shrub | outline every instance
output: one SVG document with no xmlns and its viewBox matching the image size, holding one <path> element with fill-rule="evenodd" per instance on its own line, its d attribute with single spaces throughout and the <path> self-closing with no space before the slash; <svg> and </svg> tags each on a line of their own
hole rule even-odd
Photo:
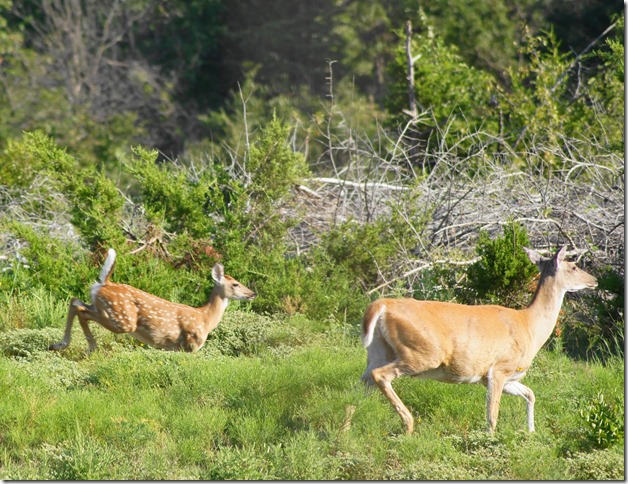
<svg viewBox="0 0 628 484">
<path fill-rule="evenodd" d="M 392 230 L 388 220 L 365 224 L 359 224 L 354 221 L 349 221 L 332 229 L 329 233 L 324 235 L 322 243 L 331 259 L 337 264 L 345 267 L 353 273 L 357 282 L 364 287 L 367 287 L 379 277 L 378 268 L 386 265 L 397 252 L 398 248 L 396 244 L 391 242 Z"/>
<path fill-rule="evenodd" d="M 444 264 L 436 264 L 432 267 L 427 268 L 421 272 L 421 277 L 414 283 L 412 297 L 419 300 L 428 300 L 447 301 L 454 302 L 460 298 L 465 299 L 465 294 L 458 294 L 461 292 L 457 287 L 457 281 L 461 279 L 461 268 Z"/>
<path fill-rule="evenodd" d="M 309 171 L 302 154 L 292 151 L 288 143 L 289 127 L 275 117 L 262 129 L 260 134 L 251 148 L 247 162 L 246 169 L 251 175 L 251 186 L 253 198 L 266 198 L 271 203 L 280 199 L 287 194 L 289 189 L 309 173 Z"/>
<path fill-rule="evenodd" d="M 25 264 L 4 273 L 0 273 L 0 284 L 7 287 L 11 287 L 19 291 L 32 291 L 33 287 L 40 286 L 49 290 L 52 295 L 65 299 L 69 296 L 75 296 L 82 293 L 86 284 L 96 279 L 90 275 L 90 264 L 86 254 L 79 246 L 66 241 L 50 237 L 30 226 L 19 222 L 10 222 L 0 226 L 21 240 L 27 242 L 21 251 Z"/>
<path fill-rule="evenodd" d="M 6 356 L 25 358 L 31 358 L 36 352 L 47 351 L 50 344 L 57 341 L 59 336 L 57 329 L 47 328 L 42 329 L 24 329 L 7 331 L 0 334 L 0 352 Z"/>
<path fill-rule="evenodd" d="M 617 355 L 623 357 L 624 353 L 624 280 L 622 276 L 609 268 L 605 268 L 598 277 L 598 287 L 596 291 L 581 295 L 573 304 L 576 317 L 568 317 L 561 325 L 561 342 L 566 353 L 572 357 L 590 359 L 594 358 L 604 360 Z"/>
<path fill-rule="evenodd" d="M 106 244 L 119 245 L 124 242 L 121 219 L 124 200 L 114 182 L 102 173 L 96 172 L 93 168 L 81 169 L 77 160 L 56 144 L 54 140 L 37 131 L 32 133 L 26 133 L 20 141 L 10 143 L 7 152 L 7 169 L 0 168 L 0 174 L 6 173 L 18 187 L 25 187 L 34 182 L 36 176 L 46 181 L 47 189 L 40 194 L 43 198 L 37 207 L 37 215 L 63 219 L 58 215 L 50 215 L 51 205 L 61 205 L 62 209 L 68 211 L 73 225 L 78 229 L 86 242 L 93 248 Z M 56 200 L 60 198 L 67 199 L 67 207 Z"/>
<path fill-rule="evenodd" d="M 610 450 L 597 450 L 590 453 L 577 453 L 567 459 L 569 466 L 569 479 L 581 481 L 593 481 L 612 480 L 621 481 L 625 480 L 625 465 L 623 453 L 614 452 Z"/>
<path fill-rule="evenodd" d="M 230 213 L 238 213 L 241 208 L 237 205 L 242 189 L 238 181 L 231 178 L 219 164 L 212 163 L 199 169 L 176 163 L 157 163 L 158 151 L 135 147 L 132 158 L 125 163 L 125 168 L 136 178 L 136 184 L 133 189 L 138 195 L 151 223 L 161 227 L 170 232 L 187 233 L 196 238 L 213 236 L 225 227 L 221 222 L 228 218 Z"/>
<path fill-rule="evenodd" d="M 89 246 L 94 249 L 104 246 L 113 246 L 118 247 L 124 244 L 126 239 L 122 231 L 122 209 L 125 201 L 113 181 L 102 173 L 91 175 L 88 170 L 76 174 L 65 187 L 72 202 L 72 223 L 78 229 Z"/>
<path fill-rule="evenodd" d="M 215 349 L 222 355 L 235 357 L 240 356 L 251 356 L 257 353 L 267 342 L 273 330 L 274 324 L 272 319 L 265 316 L 239 311 L 227 311 L 224 316 L 218 327 L 208 335 L 206 346 L 211 349 Z"/>
<path fill-rule="evenodd" d="M 604 449 L 623 441 L 624 437 L 624 413 L 620 407 L 614 403 L 607 403 L 603 393 L 599 392 L 596 396 L 585 403 L 584 407 L 579 410 L 580 417 L 584 420 L 587 430 L 587 437 L 589 445 L 594 448 Z"/>
<path fill-rule="evenodd" d="M 20 140 L 14 140 L 10 141 L 4 154 L 4 162 L 0 168 L 0 177 L 13 186 L 27 187 L 39 173 L 44 173 L 55 179 L 68 173 L 77 168 L 77 162 L 66 150 L 59 147 L 52 138 L 47 136 L 41 131 L 26 132 Z"/>
<path fill-rule="evenodd" d="M 522 304 L 521 298 L 517 295 L 523 293 L 532 276 L 538 272 L 534 264 L 530 262 L 526 253 L 522 248 L 529 245 L 529 240 L 525 228 L 516 223 L 512 222 L 504 227 L 503 236 L 491 241 L 487 231 L 481 231 L 478 240 L 476 250 L 481 259 L 468 268 L 469 287 L 477 297 L 494 302 L 501 302 L 514 299 L 516 304 Z"/>
</svg>

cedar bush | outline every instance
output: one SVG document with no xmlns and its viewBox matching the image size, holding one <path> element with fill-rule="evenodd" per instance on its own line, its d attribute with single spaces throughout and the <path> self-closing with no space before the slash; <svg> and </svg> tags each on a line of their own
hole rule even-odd
<svg viewBox="0 0 628 484">
<path fill-rule="evenodd" d="M 494 303 L 508 304 L 514 302 L 518 305 L 525 303 L 518 294 L 525 293 L 524 288 L 538 271 L 535 265 L 531 262 L 522 247 L 529 246 L 529 240 L 525 228 L 517 223 L 512 222 L 503 227 L 503 235 L 492 240 L 487 231 L 481 231 L 479 235 L 476 250 L 481 259 L 468 267 L 468 285 L 474 297 Z"/>
<path fill-rule="evenodd" d="M 623 357 L 625 344 L 624 304 L 625 284 L 623 276 L 608 266 L 597 270 L 598 287 L 595 291 L 583 294 L 573 300 L 572 309 L 561 325 L 560 332 L 562 348 L 572 358 L 595 359 L 605 361 L 616 355 Z"/>
</svg>

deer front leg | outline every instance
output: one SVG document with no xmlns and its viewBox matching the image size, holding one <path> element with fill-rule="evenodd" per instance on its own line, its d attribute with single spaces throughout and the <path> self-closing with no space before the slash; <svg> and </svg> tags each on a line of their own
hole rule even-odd
<svg viewBox="0 0 628 484">
<path fill-rule="evenodd" d="M 71 343 L 71 336 L 74 318 L 78 317 L 82 328 L 88 342 L 90 352 L 96 348 L 96 342 L 88 326 L 86 317 L 82 313 L 85 311 L 92 311 L 91 307 L 87 305 L 77 298 L 72 298 L 70 303 L 66 322 L 66 326 L 64 336 L 60 342 L 49 346 L 49 350 L 63 350 Z"/>
<path fill-rule="evenodd" d="M 533 391 L 528 387 L 519 382 L 512 381 L 506 383 L 503 389 L 504 393 L 524 398 L 527 406 L 527 423 L 529 432 L 535 432 L 534 419 L 534 412 L 535 396 Z"/>
</svg>

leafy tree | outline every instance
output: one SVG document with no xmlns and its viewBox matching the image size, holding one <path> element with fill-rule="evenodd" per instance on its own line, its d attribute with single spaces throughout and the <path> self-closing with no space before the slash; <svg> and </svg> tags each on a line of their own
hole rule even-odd
<svg viewBox="0 0 628 484">
<path fill-rule="evenodd" d="M 523 145 L 547 143 L 558 145 L 562 136 L 588 139 L 595 137 L 617 147 L 617 111 L 607 103 L 612 99 L 614 103 L 623 98 L 623 89 L 619 92 L 617 81 L 619 73 L 623 76 L 623 68 L 619 67 L 619 55 L 623 55 L 623 48 L 618 42 L 608 41 L 609 53 L 599 51 L 594 54 L 605 61 L 598 75 L 583 81 L 579 73 L 580 60 L 573 55 L 562 53 L 553 30 L 534 37 L 529 37 L 523 51 L 530 60 L 528 64 L 515 70 L 511 68 L 509 73 L 511 84 L 510 91 L 500 91 L 499 104 L 505 115 L 506 136 L 515 148 L 523 141 Z M 562 162 L 562 158 L 555 159 L 547 152 L 545 162 L 552 167 Z M 606 100 L 600 97 L 600 81 L 605 83 Z M 600 120 L 607 120 L 610 130 L 600 126 Z"/>
<path fill-rule="evenodd" d="M 177 0 L 165 2 L 157 2 L 142 0 L 134 0 L 137 9 L 149 7 L 144 21 L 132 24 L 132 42 L 128 49 L 128 55 L 146 60 L 148 64 L 168 73 L 173 97 L 188 109 L 199 110 L 218 107 L 234 83 L 230 69 L 226 68 L 221 52 L 224 47 L 223 37 L 228 34 L 225 24 L 229 3 L 222 0 Z"/>
<path fill-rule="evenodd" d="M 386 108 L 389 114 L 389 124 L 404 129 L 409 121 L 411 125 L 406 136 L 411 143 L 427 147 L 434 131 L 447 125 L 447 146 L 453 145 L 452 141 L 470 132 L 475 132 L 481 126 L 486 130 L 496 130 L 496 124 L 490 122 L 491 116 L 496 117 L 491 105 L 496 83 L 489 74 L 466 64 L 455 46 L 445 44 L 444 40 L 437 35 L 429 24 L 427 18 L 423 16 L 424 25 L 420 34 L 411 36 L 411 55 L 417 60 L 414 64 L 414 93 L 419 115 L 414 121 L 407 113 L 409 107 L 407 70 L 408 66 L 405 42 L 401 33 L 395 57 L 388 67 L 390 78 L 389 93 L 386 99 Z M 462 143 L 461 148 L 468 148 L 468 144 Z M 432 148 L 438 141 L 432 140 Z"/>
<path fill-rule="evenodd" d="M 299 153 L 293 152 L 288 144 L 289 128 L 274 116 L 272 121 L 262 130 L 257 142 L 251 146 L 245 169 L 251 174 L 251 186 L 253 194 L 257 199 L 266 198 L 270 203 L 274 203 L 287 194 L 289 189 L 296 184 L 302 178 L 308 174 L 308 169 L 303 160 L 303 156 Z"/>
<path fill-rule="evenodd" d="M 445 0 L 438 0 L 424 3 L 425 12 L 446 45 L 456 47 L 457 52 L 466 63 L 478 69 L 487 71 L 500 78 L 506 69 L 516 63 L 519 23 L 521 17 L 527 17 L 528 25 L 535 20 L 526 15 L 530 7 L 530 1 L 511 2 L 502 0 L 451 2 Z M 518 11 L 512 12 L 515 6 Z"/>
<path fill-rule="evenodd" d="M 624 84 L 625 72 L 625 47 L 623 41 L 623 35 L 625 27 L 625 21 L 623 17 L 618 17 L 613 32 L 604 40 L 604 45 L 593 51 L 589 57 L 598 63 L 597 74 L 588 80 L 587 98 L 591 108 L 589 112 L 590 120 L 586 123 L 593 129 L 596 139 L 608 146 L 615 151 L 624 152 L 624 113 L 623 109 L 625 97 L 625 88 Z"/>
</svg>

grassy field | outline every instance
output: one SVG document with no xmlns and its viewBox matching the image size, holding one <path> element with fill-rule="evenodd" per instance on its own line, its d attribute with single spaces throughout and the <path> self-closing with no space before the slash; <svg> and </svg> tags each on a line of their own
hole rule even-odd
<svg viewBox="0 0 628 484">
<path fill-rule="evenodd" d="M 170 353 L 147 348 L 98 328 L 94 330 L 102 348 L 88 357 L 84 337 L 77 326 L 71 347 L 63 354 L 45 351 L 48 344 L 61 338 L 65 305 L 39 294 L 32 301 L 5 303 L 6 312 L 0 319 L 0 479 L 76 480 L 107 479 L 161 480 L 190 479 L 216 480 L 237 479 L 325 480 L 418 479 L 586 480 L 624 478 L 624 363 L 619 358 L 603 364 L 570 360 L 558 350 L 542 350 L 524 381 L 536 392 L 536 433 L 526 432 L 524 400 L 505 395 L 495 436 L 485 434 L 485 389 L 478 385 L 450 385 L 406 378 L 396 380 L 395 387 L 418 421 L 414 435 L 404 436 L 401 421 L 382 394 L 365 390 L 359 380 L 367 359 L 354 326 L 314 322 L 299 316 L 279 320 L 230 309 L 205 347 L 197 354 Z M 22 325 L 7 325 L 8 317 Z"/>
</svg>

